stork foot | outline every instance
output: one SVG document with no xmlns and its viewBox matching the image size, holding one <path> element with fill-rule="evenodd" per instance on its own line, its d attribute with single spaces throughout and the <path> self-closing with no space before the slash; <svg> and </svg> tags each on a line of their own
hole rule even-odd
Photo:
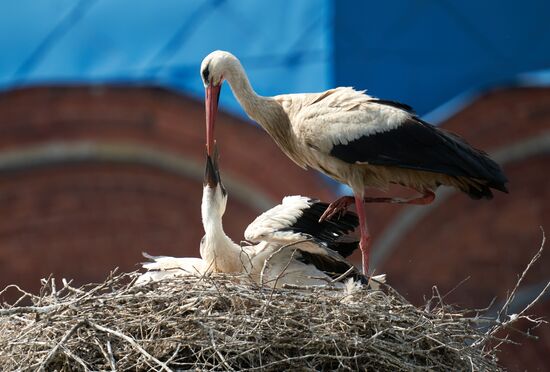
<svg viewBox="0 0 550 372">
<path fill-rule="evenodd" d="M 348 209 L 350 205 L 354 204 L 354 197 L 348 196 L 343 196 L 333 202 L 328 206 L 326 210 L 319 219 L 319 223 L 320 223 L 328 219 L 332 219 L 334 217 L 340 218 Z"/>
<path fill-rule="evenodd" d="M 364 197 L 364 203 L 384 203 L 399 204 L 422 205 L 426 205 L 431 203 L 435 198 L 435 194 L 432 190 L 428 190 L 423 192 L 422 196 L 418 197 L 410 198 L 407 199 L 403 198 L 381 197 Z"/>
</svg>

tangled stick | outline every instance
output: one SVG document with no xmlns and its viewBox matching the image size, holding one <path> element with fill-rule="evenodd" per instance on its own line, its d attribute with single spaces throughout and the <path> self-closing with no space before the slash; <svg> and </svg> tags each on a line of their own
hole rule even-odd
<svg viewBox="0 0 550 372">
<path fill-rule="evenodd" d="M 246 279 L 237 275 L 219 274 L 171 279 L 138 287 L 132 285 L 139 273 L 112 274 L 102 283 L 75 288 L 64 279 L 57 288 L 53 277 L 45 281 L 39 296 L 21 291 L 23 299 L 13 305 L 3 304 L 0 308 L 0 365 L 6 370 L 141 370 L 146 369 L 167 371 L 192 369 L 270 371 L 286 369 L 341 370 L 365 369 L 378 371 L 415 370 L 453 370 L 498 371 L 496 352 L 505 332 L 520 318 L 531 321 L 534 328 L 543 322 L 526 314 L 548 289 L 515 315 L 510 316 L 507 312 L 522 281 L 542 251 L 542 247 L 522 274 L 496 319 L 489 319 L 476 310 L 458 310 L 446 305 L 437 291 L 435 305 L 415 307 L 386 284 L 383 291 L 361 289 L 351 294 L 327 288 L 292 288 L 276 290 L 245 284 Z M 32 301 L 29 306 L 19 306 L 25 301 Z M 485 332 L 480 325 L 490 325 Z"/>
</svg>

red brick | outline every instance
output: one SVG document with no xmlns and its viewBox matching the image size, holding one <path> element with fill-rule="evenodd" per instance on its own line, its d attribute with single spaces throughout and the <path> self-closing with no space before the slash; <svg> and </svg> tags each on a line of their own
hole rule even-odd
<svg viewBox="0 0 550 372">
<path fill-rule="evenodd" d="M 53 165 L 0 173 L 0 207 L 3 217 L 0 227 L 0 288 L 9 283 L 18 283 L 31 290 L 37 291 L 40 278 L 48 276 L 74 278 L 79 284 L 100 280 L 114 267 L 132 271 L 142 259 L 141 252 L 180 256 L 198 256 L 199 242 L 203 233 L 200 218 L 201 182 L 142 165 L 91 162 L 62 165 Z M 162 89 L 126 87 L 41 87 L 17 90 L 0 94 L 0 153 L 25 147 L 63 141 L 69 144 L 81 141 L 132 143 L 182 156 L 199 164 L 204 163 L 204 109 L 202 103 Z M 316 173 L 304 171 L 292 164 L 259 128 L 220 112 L 217 134 L 221 155 L 222 174 L 261 190 L 276 202 L 286 195 L 298 193 L 330 199 L 334 194 Z M 237 241 L 241 239 L 245 227 L 260 212 L 230 196 L 224 224 L 227 232 Z"/>
</svg>

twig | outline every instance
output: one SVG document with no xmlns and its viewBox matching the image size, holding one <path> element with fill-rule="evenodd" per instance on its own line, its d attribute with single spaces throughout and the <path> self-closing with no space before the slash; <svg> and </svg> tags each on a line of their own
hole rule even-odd
<svg viewBox="0 0 550 372">
<path fill-rule="evenodd" d="M 527 274 L 538 260 L 541 256 L 545 245 L 546 239 L 544 231 L 541 226 L 542 236 L 542 241 L 539 249 L 536 254 L 532 257 L 530 261 L 519 277 L 512 291 L 508 296 L 505 302 L 499 311 L 495 320 L 496 324 L 486 333 L 486 337 L 475 342 L 474 346 L 483 345 L 493 338 L 496 333 L 503 329 L 507 328 L 520 319 L 526 319 L 530 322 L 530 318 L 524 316 L 525 312 L 534 306 L 547 292 L 550 288 L 550 283 L 549 281 L 535 299 L 533 300 L 518 313 L 508 317 L 510 318 L 506 321 L 502 321 L 503 315 L 507 314 L 510 305 L 513 301 L 520 286 Z M 531 322 L 533 323 L 540 324 L 540 322 Z"/>
<path fill-rule="evenodd" d="M 216 346 L 215 340 L 214 339 L 213 330 L 211 329 L 209 329 L 210 340 L 214 351 L 219 357 L 222 363 L 227 369 L 231 371 L 235 371 L 227 362 L 225 358 L 221 353 Z"/>
<path fill-rule="evenodd" d="M 269 265 L 269 261 L 284 250 L 304 242 L 310 241 L 312 239 L 308 238 L 289 243 L 282 246 L 270 255 L 264 262 L 262 269 L 260 273 L 260 282 L 263 287 L 265 285 L 264 276 L 265 271 Z M 284 267 L 281 271 L 277 276 L 272 287 L 276 289 L 277 283 L 280 278 L 285 272 L 292 261 L 295 253 L 298 248 L 294 248 L 288 261 Z"/>
<path fill-rule="evenodd" d="M 116 362 L 114 357 L 110 340 L 107 340 L 106 343 L 108 356 L 108 360 L 111 367 L 112 371 L 116 371 Z"/>
<path fill-rule="evenodd" d="M 282 285 L 282 288 L 287 289 L 299 290 L 304 291 L 324 290 L 331 291 L 341 291 L 341 288 L 336 287 L 325 284 L 319 285 L 298 285 L 287 283 L 286 283 Z"/>
<path fill-rule="evenodd" d="M 94 339 L 95 342 L 98 347 L 111 368 L 111 371 L 116 371 L 116 367 L 114 357 L 112 353 L 112 350 L 111 345 L 109 340 L 107 340 L 106 345 L 106 351 L 101 344 L 98 339 Z"/>
<path fill-rule="evenodd" d="M 27 298 L 31 299 L 36 298 L 36 296 L 30 293 L 25 291 L 18 286 L 19 285 L 12 284 L 7 286 L 1 291 L 0 292 L 0 297 L 11 288 L 14 288 L 22 294 L 11 306 L 11 307 L 15 307 L 17 306 L 23 301 Z"/>
<path fill-rule="evenodd" d="M 84 324 L 87 322 L 85 321 L 81 321 L 76 324 L 68 331 L 48 354 L 44 360 L 41 363 L 38 369 L 40 371 L 45 371 L 45 368 L 50 360 L 55 355 L 57 351 L 73 334 L 76 330 Z"/>
<path fill-rule="evenodd" d="M 172 370 L 163 362 L 159 360 L 150 354 L 138 344 L 135 340 L 128 336 L 122 333 L 103 326 L 97 324 L 90 321 L 86 322 L 91 326 L 99 330 L 113 335 L 124 340 L 130 344 L 136 349 L 143 355 L 147 358 L 153 361 L 157 364 L 164 370 L 168 372 L 172 372 Z"/>
<path fill-rule="evenodd" d="M 14 307 L 7 309 L 0 309 L 0 316 L 4 316 L 16 314 L 23 314 L 27 313 L 38 314 L 43 314 L 51 312 L 56 310 L 64 306 L 76 303 L 80 300 L 74 300 L 69 302 L 63 303 L 58 303 L 50 305 L 40 306 L 34 306 Z"/>
<path fill-rule="evenodd" d="M 350 268 L 345 272 L 336 278 L 330 281 L 330 283 L 333 283 L 338 282 L 344 278 L 346 278 L 350 273 L 356 269 L 354 266 L 350 266 Z"/>
<path fill-rule="evenodd" d="M 509 295 L 504 304 L 498 313 L 497 320 L 500 320 L 503 314 L 506 314 L 509 306 L 515 298 L 515 295 L 526 275 L 530 270 L 531 268 L 536 262 L 540 257 L 544 248 L 545 242 L 546 240 L 544 230 L 542 230 L 542 241 L 539 249 L 535 255 L 533 256 L 528 264 L 517 281 L 512 291 Z"/>
<path fill-rule="evenodd" d="M 73 353 L 69 350 L 64 348 L 64 346 L 61 347 L 64 349 L 64 353 L 68 356 L 73 359 L 83 367 L 85 372 L 90 371 L 90 370 L 82 358 Z"/>
</svg>

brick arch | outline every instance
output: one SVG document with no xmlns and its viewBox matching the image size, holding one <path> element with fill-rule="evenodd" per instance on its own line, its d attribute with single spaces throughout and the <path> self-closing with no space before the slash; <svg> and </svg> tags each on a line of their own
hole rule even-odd
<svg viewBox="0 0 550 372">
<path fill-rule="evenodd" d="M 58 278 L 74 278 L 76 284 L 100 280 L 112 269 L 133 270 L 142 259 L 142 250 L 154 255 L 198 256 L 199 242 L 203 233 L 200 218 L 200 205 L 205 154 L 203 103 L 168 90 L 148 87 L 102 86 L 77 86 L 73 87 L 34 87 L 0 93 L 0 238 L 0 287 L 15 282 L 30 290 L 37 290 L 39 279 L 52 273 Z M 294 165 L 262 130 L 241 119 L 219 112 L 217 132 L 222 178 L 230 194 L 223 227 L 235 241 L 241 240 L 244 229 L 258 213 L 287 195 L 302 194 L 325 199 L 334 198 L 333 192 L 316 173 L 305 171 Z"/>
<path fill-rule="evenodd" d="M 204 103 L 163 88 L 115 86 L 56 86 L 27 88 L 0 93 L 0 152 L 36 144 L 51 142 L 91 141 L 98 142 L 130 143 L 181 155 L 200 163 L 204 161 L 205 148 L 204 119 Z M 319 198 L 326 199 L 334 197 L 334 191 L 314 172 L 305 171 L 294 165 L 277 147 L 266 133 L 255 125 L 245 120 L 219 112 L 216 133 L 223 170 L 259 189 L 275 200 L 280 200 L 284 195 L 307 193 Z"/>
<path fill-rule="evenodd" d="M 194 180 L 142 165 L 96 163 L 67 163 L 0 174 L 0 202 L 3 218 L 0 227 L 0 286 L 15 282 L 26 288 L 36 289 L 40 278 L 53 274 L 57 278 L 67 277 L 79 284 L 99 280 L 115 267 L 132 271 L 142 259 L 141 252 L 196 257 L 201 236 L 200 208 L 201 186 Z M 243 218 L 255 216 L 255 212 L 233 200 L 228 207 L 243 212 Z M 232 234 L 239 233 L 235 225 L 228 221 L 225 229 Z"/>
<path fill-rule="evenodd" d="M 137 165 L 154 168 L 201 183 L 203 179 L 205 165 L 197 163 L 194 159 L 189 159 L 184 156 L 154 149 L 130 143 L 113 143 L 81 141 L 74 141 L 70 142 L 52 142 L 37 146 L 30 146 L 0 153 L 0 172 L 15 172 L 23 170 L 67 164 L 90 163 L 107 163 Z M 259 213 L 274 206 L 277 202 L 258 189 L 237 178 L 231 176 L 221 170 L 224 185 L 233 198 Z"/>
</svg>

